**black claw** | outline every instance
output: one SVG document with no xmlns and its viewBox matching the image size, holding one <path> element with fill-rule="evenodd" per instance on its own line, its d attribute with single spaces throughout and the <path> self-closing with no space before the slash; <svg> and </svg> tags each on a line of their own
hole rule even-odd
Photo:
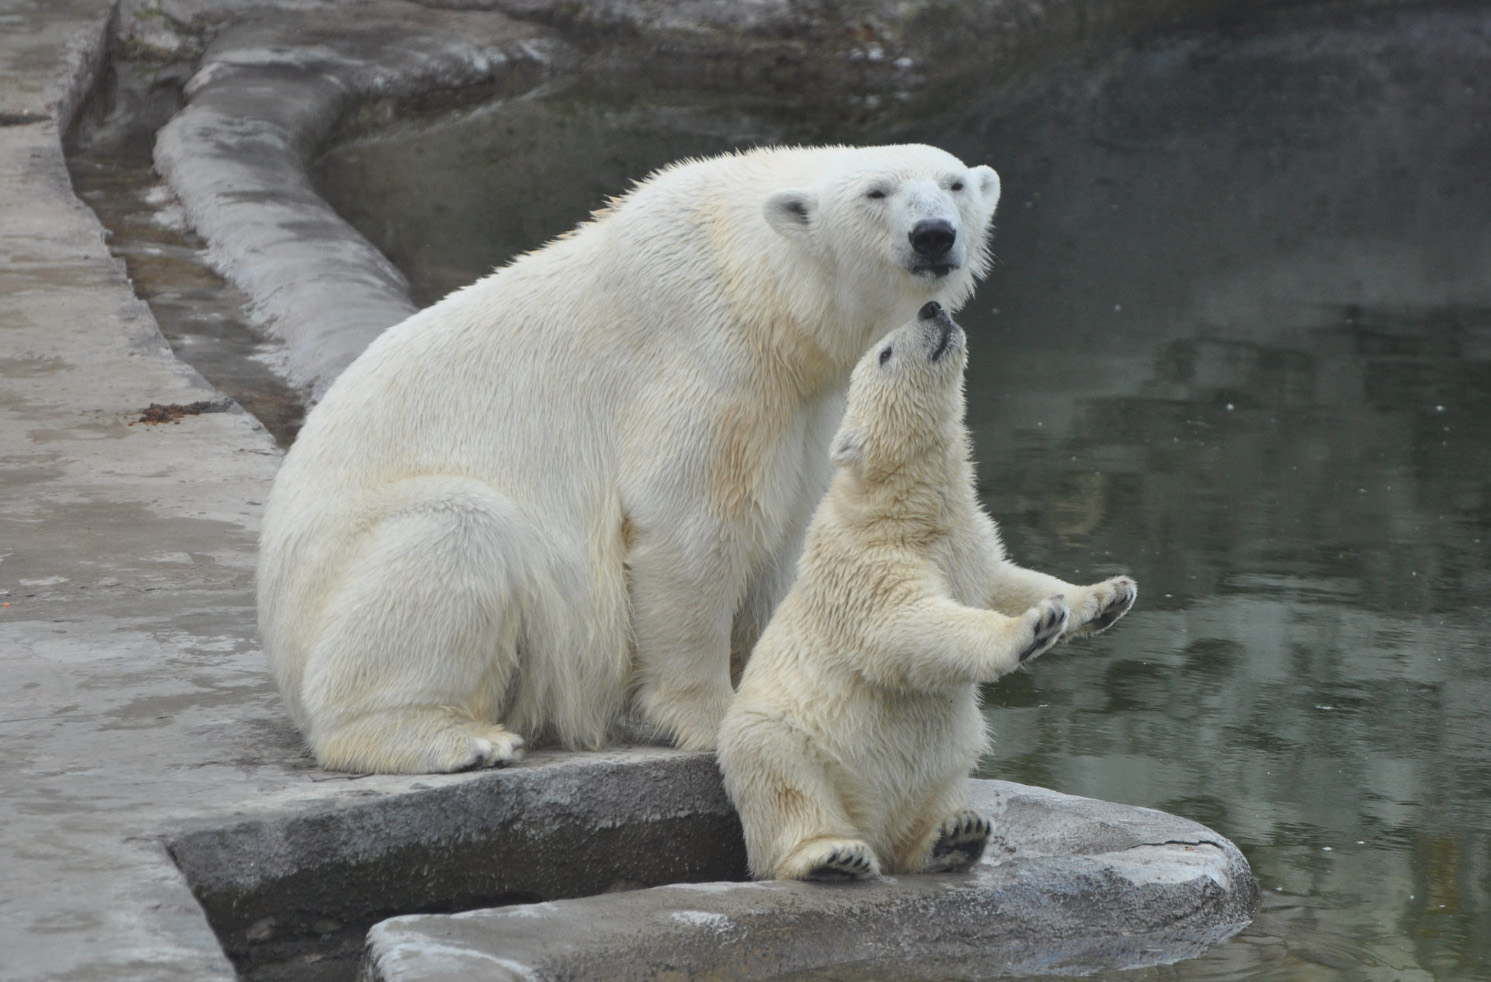
<svg viewBox="0 0 1491 982">
<path fill-rule="evenodd" d="M 1121 615 L 1122 611 L 1118 611 L 1110 609 L 1100 614 L 1090 622 L 1092 628 L 1096 631 L 1101 631 L 1112 625 Z"/>
<path fill-rule="evenodd" d="M 1135 595 L 1129 591 L 1125 591 L 1099 613 L 1090 623 L 1091 629 L 1095 631 L 1101 631 L 1112 625 L 1130 609 Z"/>
<path fill-rule="evenodd" d="M 808 872 L 806 879 L 818 881 L 838 881 L 860 879 L 872 868 L 871 858 L 861 850 L 848 850 L 837 846 L 823 861 Z"/>
</svg>

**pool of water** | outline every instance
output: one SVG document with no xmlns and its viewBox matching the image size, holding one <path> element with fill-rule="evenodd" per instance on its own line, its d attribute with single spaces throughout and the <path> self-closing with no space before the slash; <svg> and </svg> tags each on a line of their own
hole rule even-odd
<svg viewBox="0 0 1491 982">
<path fill-rule="evenodd" d="M 1002 172 L 994 274 L 960 316 L 971 337 L 970 408 L 985 499 L 1017 560 L 1083 581 L 1126 570 L 1142 585 L 1138 607 L 1109 635 L 1056 650 L 986 693 L 996 741 L 981 773 L 1165 810 L 1209 823 L 1244 848 L 1267 895 L 1255 926 L 1204 958 L 1123 979 L 1469 980 L 1491 978 L 1491 409 L 1491 24 L 1483 9 L 1401 12 L 1302 14 L 1195 35 L 1158 38 L 991 91 L 964 94 L 944 112 L 902 112 L 892 95 L 823 116 L 720 94 L 650 92 L 624 80 L 575 86 L 405 124 L 341 143 L 317 165 L 323 192 L 408 273 L 426 303 L 562 230 L 646 170 L 682 155 L 777 141 L 931 142 Z"/>
<path fill-rule="evenodd" d="M 281 446 L 288 446 L 301 425 L 305 410 L 303 395 L 289 386 L 275 368 L 282 350 L 252 329 L 247 297 L 225 281 L 210 266 L 203 243 L 190 232 L 178 204 L 153 170 L 151 155 L 155 132 L 179 107 L 179 77 L 156 81 L 163 74 L 121 59 L 89 98 L 67 142 L 69 173 L 78 196 L 93 209 L 109 233 L 110 250 L 123 261 L 137 294 L 146 301 L 174 353 L 261 421 Z"/>
</svg>

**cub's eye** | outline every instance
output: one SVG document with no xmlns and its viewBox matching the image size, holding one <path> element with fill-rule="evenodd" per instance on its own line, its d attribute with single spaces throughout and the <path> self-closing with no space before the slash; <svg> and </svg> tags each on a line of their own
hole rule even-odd
<svg viewBox="0 0 1491 982">
<path fill-rule="evenodd" d="M 880 188 L 875 188 L 866 193 L 867 198 L 874 200 L 884 199 L 887 196 L 885 190 Z"/>
<path fill-rule="evenodd" d="M 892 355 L 892 347 L 887 347 L 880 352 L 878 361 L 880 365 L 884 365 L 888 362 Z"/>
<path fill-rule="evenodd" d="M 965 184 L 960 180 L 958 181 L 954 181 L 950 186 L 950 190 L 955 192 L 963 190 Z"/>
</svg>

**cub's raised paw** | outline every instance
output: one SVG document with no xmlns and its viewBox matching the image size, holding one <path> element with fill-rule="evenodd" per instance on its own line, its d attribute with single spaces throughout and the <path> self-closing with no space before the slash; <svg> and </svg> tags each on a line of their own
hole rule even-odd
<svg viewBox="0 0 1491 982">
<path fill-rule="evenodd" d="M 786 877 L 821 882 L 838 882 L 876 878 L 880 872 L 878 862 L 868 844 L 858 840 L 843 839 L 839 840 L 821 840 L 799 851 L 792 865 L 801 871 L 798 875 Z"/>
<path fill-rule="evenodd" d="M 1033 619 L 1033 640 L 1018 654 L 1017 661 L 1023 663 L 1037 656 L 1050 648 L 1063 634 L 1067 627 L 1070 615 L 1065 600 L 1060 596 L 1054 596 L 1042 601 L 1023 616 Z"/>
<path fill-rule="evenodd" d="M 1066 637 L 1086 637 L 1103 631 L 1127 613 L 1132 607 L 1137 597 L 1137 585 L 1133 579 L 1127 576 L 1118 576 L 1092 586 L 1090 596 L 1084 599 L 1083 606 L 1091 608 L 1091 613 L 1079 623 L 1075 623 L 1067 633 Z"/>
<path fill-rule="evenodd" d="M 992 831 L 992 821 L 986 816 L 974 810 L 962 810 L 948 817 L 941 826 L 938 839 L 934 843 L 925 871 L 930 872 L 956 872 L 966 870 L 977 862 L 982 856 Z"/>
</svg>

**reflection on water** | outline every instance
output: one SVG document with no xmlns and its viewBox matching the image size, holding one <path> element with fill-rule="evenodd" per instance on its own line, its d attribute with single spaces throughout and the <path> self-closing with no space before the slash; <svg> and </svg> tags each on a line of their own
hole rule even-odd
<svg viewBox="0 0 1491 982">
<path fill-rule="evenodd" d="M 1001 264 L 961 317 L 972 339 L 970 410 L 986 497 L 1019 561 L 1082 580 L 1127 570 L 1141 582 L 1139 606 L 1113 633 L 1054 652 L 987 693 L 997 742 L 983 773 L 1176 812 L 1212 825 L 1244 848 L 1268 897 L 1255 926 L 1196 962 L 1123 974 L 1122 979 L 1491 979 L 1491 614 L 1491 82 L 1491 20 L 1469 9 L 1234 27 L 1227 35 L 1162 40 L 979 98 L 944 117 L 831 126 L 802 116 L 766 117 L 738 101 L 648 94 L 644 110 L 625 89 L 564 91 L 534 101 L 494 105 L 342 145 L 322 162 L 327 193 L 420 282 L 426 301 L 570 225 L 629 178 L 672 158 L 756 141 L 923 139 L 999 169 L 1006 185 L 995 248 Z"/>
</svg>

